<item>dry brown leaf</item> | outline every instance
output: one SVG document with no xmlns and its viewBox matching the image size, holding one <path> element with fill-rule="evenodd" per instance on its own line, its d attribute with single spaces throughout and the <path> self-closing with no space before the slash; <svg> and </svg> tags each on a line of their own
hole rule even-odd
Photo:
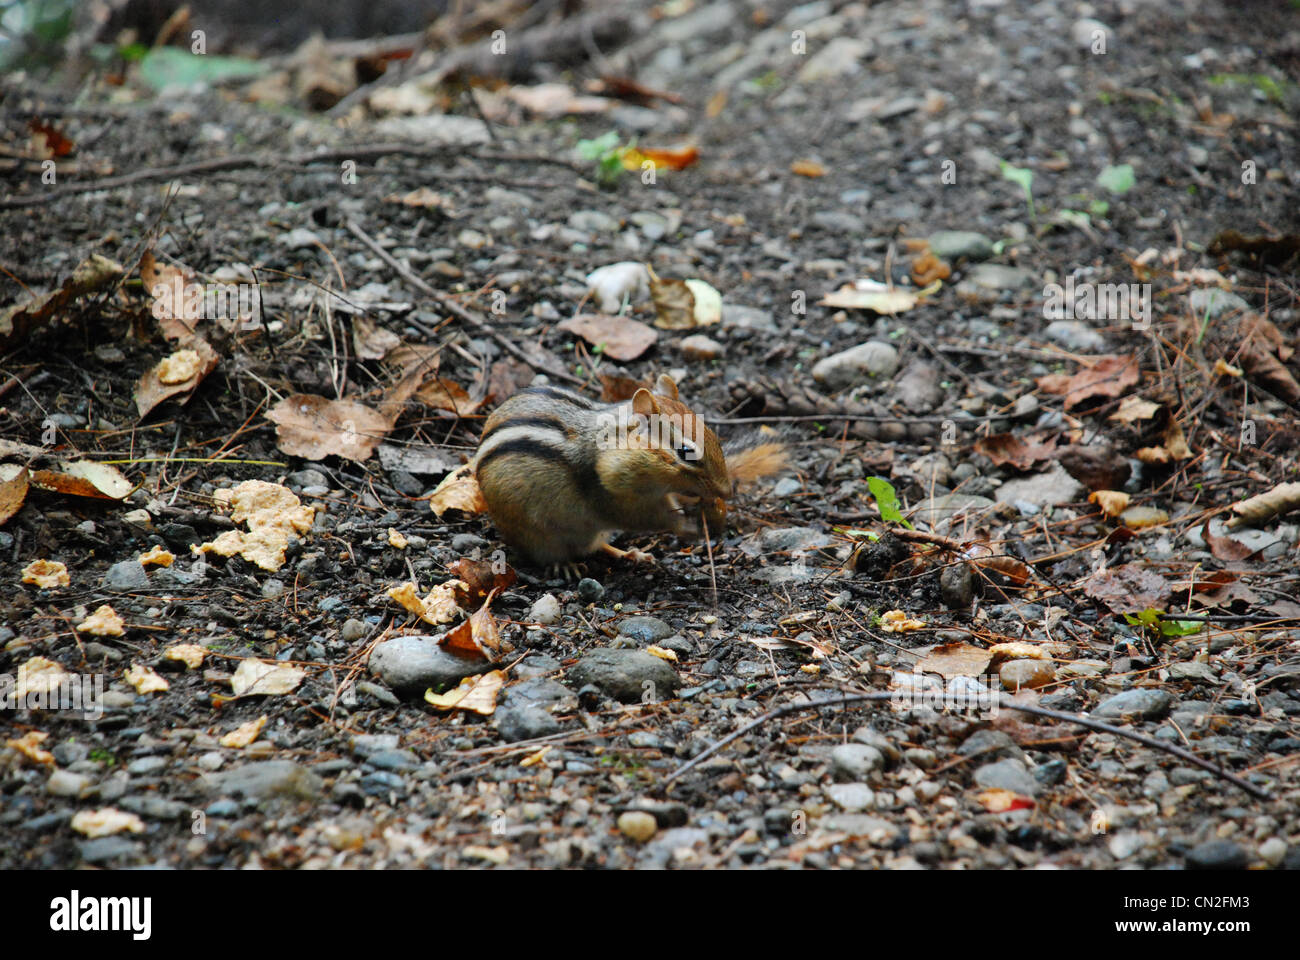
<svg viewBox="0 0 1300 960">
<path fill-rule="evenodd" d="M 366 360 L 381 360 L 401 344 L 397 335 L 373 322 L 361 314 L 356 314 L 351 317 L 353 346 L 356 358 Z"/>
<path fill-rule="evenodd" d="M 1084 580 L 1082 585 L 1085 595 L 1101 602 L 1117 613 L 1142 611 L 1150 607 L 1162 611 L 1168 606 L 1172 586 L 1158 573 L 1136 564 L 1126 564 L 1096 573 Z"/>
<path fill-rule="evenodd" d="M 242 659 L 231 680 L 232 690 L 236 696 L 253 695 L 280 695 L 290 693 L 300 685 L 307 675 L 304 670 L 282 663 L 264 661 L 252 658 Z"/>
<path fill-rule="evenodd" d="M 66 496 L 77 496 L 95 499 L 121 500 L 135 488 L 114 465 L 89 461 L 76 461 L 59 464 L 59 470 L 33 470 L 30 474 L 30 485 Z"/>
<path fill-rule="evenodd" d="M 47 733 L 32 730 L 20 737 L 5 740 L 6 746 L 15 750 L 29 759 L 37 763 L 54 765 L 54 755 L 39 745 L 48 737 Z"/>
<path fill-rule="evenodd" d="M 639 146 L 626 148 L 623 153 L 622 164 L 625 170 L 639 170 L 646 161 L 653 163 L 655 167 L 673 170 L 683 170 L 699 161 L 699 149 L 692 144 L 664 149 L 657 149 Z"/>
<path fill-rule="evenodd" d="M 1247 545 L 1228 536 L 1217 536 L 1210 532 L 1210 521 L 1206 521 L 1202 529 L 1202 535 L 1212 554 L 1215 558 L 1225 562 L 1234 563 L 1244 561 L 1256 552 Z"/>
<path fill-rule="evenodd" d="M 460 709 L 484 715 L 491 715 L 495 709 L 497 695 L 507 679 L 505 671 L 493 670 L 476 677 L 466 677 L 457 688 L 442 695 L 434 694 L 432 690 L 426 691 L 425 698 L 426 702 L 441 710 Z"/>
<path fill-rule="evenodd" d="M 183 394 L 190 394 L 217 366 L 220 358 L 205 340 L 197 336 L 188 336 L 178 341 L 176 351 L 142 375 L 135 389 L 135 400 L 139 415 L 142 419 L 160 404 L 173 397 Z"/>
<path fill-rule="evenodd" d="M 1104 516 L 1111 518 L 1119 516 L 1128 506 L 1131 498 L 1129 494 L 1120 491 L 1106 490 L 1096 490 L 1089 494 L 1088 501 L 1099 506 Z"/>
<path fill-rule="evenodd" d="M 658 332 L 648 325 L 626 316 L 612 316 L 604 314 L 583 314 L 567 319 L 556 325 L 556 329 L 577 335 L 612 359 L 621 362 L 633 361 L 643 354 L 658 340 Z"/>
<path fill-rule="evenodd" d="M 202 663 L 208 652 L 207 648 L 197 644 L 176 644 L 163 650 L 163 659 L 180 661 L 190 669 L 197 669 Z"/>
<path fill-rule="evenodd" d="M 477 560 L 470 558 L 461 558 L 449 565 L 448 569 L 451 574 L 466 585 L 464 593 L 457 597 L 458 604 L 465 609 L 475 609 L 491 596 L 493 592 L 499 592 L 508 588 L 516 582 L 517 576 L 513 568 L 500 559 L 484 560 Z"/>
<path fill-rule="evenodd" d="M 122 266 L 96 253 L 78 265 L 70 278 L 56 290 L 27 301 L 0 310 L 0 351 L 26 337 L 29 331 L 46 323 L 53 317 L 65 317 L 72 312 L 65 309 L 77 298 L 102 289 L 118 281 L 124 273 Z"/>
<path fill-rule="evenodd" d="M 1012 584 L 1019 586 L 1030 580 L 1031 572 L 1027 564 L 1017 558 L 1003 554 L 976 558 L 971 561 L 982 569 L 991 570 L 1001 574 L 1009 579 Z"/>
<path fill-rule="evenodd" d="M 151 299 L 151 312 L 158 321 L 164 337 L 169 340 L 178 340 L 192 336 L 203 315 L 201 296 L 198 300 L 188 292 L 197 289 L 201 292 L 195 273 L 187 267 L 158 262 L 150 249 L 141 258 L 139 272 L 145 291 Z"/>
<path fill-rule="evenodd" d="M 72 829 L 88 837 L 95 838 L 103 837 L 126 831 L 134 833 L 143 833 L 145 828 L 143 822 L 136 814 L 122 811 L 110 807 L 106 807 L 95 811 L 83 810 L 76 813 L 70 823 Z"/>
<path fill-rule="evenodd" d="M 470 416 L 477 412 L 482 405 L 483 399 L 474 400 L 462 386 L 445 378 L 437 377 L 420 386 L 415 395 L 421 402 L 435 409 L 444 409 L 461 416 Z"/>
<path fill-rule="evenodd" d="M 721 320 L 721 297 L 716 290 L 706 283 L 697 279 L 685 280 L 659 277 L 647 264 L 650 290 L 657 314 L 654 326 L 661 329 L 688 329 L 715 324 Z"/>
<path fill-rule="evenodd" d="M 888 633 L 899 633 L 916 631 L 924 628 L 925 624 L 921 620 L 910 618 L 901 610 L 895 609 L 886 612 L 881 615 L 881 631 Z"/>
<path fill-rule="evenodd" d="M 435 490 L 429 501 L 431 510 L 440 518 L 449 510 L 457 510 L 468 515 L 478 515 L 486 512 L 487 508 L 476 478 L 472 461 L 448 474 Z"/>
<path fill-rule="evenodd" d="M 310 460 L 321 460 L 328 456 L 336 456 L 362 463 L 373 454 L 376 447 L 392 428 L 392 422 L 379 411 L 352 400 L 329 400 L 321 396 L 298 394 L 282 399 L 265 416 L 277 425 L 277 445 L 284 453 Z"/>
<path fill-rule="evenodd" d="M 401 344 L 391 349 L 384 357 L 386 363 L 396 365 L 401 371 L 403 377 L 418 370 L 426 377 L 433 376 L 438 372 L 440 365 L 441 348 L 418 344 Z"/>
<path fill-rule="evenodd" d="M 507 357 L 493 363 L 489 371 L 484 401 L 499 403 L 530 384 L 535 375 L 531 367 L 512 357 Z"/>
<path fill-rule="evenodd" d="M 1123 397 L 1117 410 L 1109 416 L 1108 420 L 1129 424 L 1139 420 L 1151 419 L 1160 408 L 1160 404 L 1135 395 Z"/>
<path fill-rule="evenodd" d="M 1284 401 L 1293 405 L 1300 402 L 1300 385 L 1278 356 L 1258 341 L 1252 340 L 1244 346 L 1239 356 L 1239 361 L 1242 369 L 1251 381 L 1258 384 Z"/>
<path fill-rule="evenodd" d="M 495 661 L 500 650 L 499 630 L 495 618 L 485 604 L 461 624 L 446 633 L 439 641 L 439 645 L 451 652 L 464 657 L 481 658 L 489 662 Z"/>
<path fill-rule="evenodd" d="M 1028 441 L 1013 434 L 994 434 L 977 439 L 974 450 L 988 457 L 996 465 L 1009 464 L 1021 470 L 1029 470 L 1034 463 L 1052 459 L 1056 451 L 1056 440 L 1052 438 L 1045 442 L 1038 440 Z"/>
<path fill-rule="evenodd" d="M 916 663 L 916 671 L 926 673 L 937 673 L 947 679 L 958 676 L 978 677 L 986 672 L 993 656 L 989 651 L 964 642 L 957 642 L 934 647 Z"/>
<path fill-rule="evenodd" d="M 219 745 L 223 747 L 241 749 L 255 741 L 269 720 L 268 716 L 264 714 L 243 724 L 219 738 Z"/>
<path fill-rule="evenodd" d="M 78 631 L 98 636 L 115 636 L 119 637 L 125 634 L 125 620 L 109 605 L 105 604 L 100 606 L 89 616 L 75 626 Z"/>
<path fill-rule="evenodd" d="M 811 178 L 819 178 L 825 176 L 827 171 L 824 165 L 817 161 L 809 159 L 800 159 L 792 162 L 790 166 L 791 172 L 796 175 Z"/>
<path fill-rule="evenodd" d="M 0 526 L 7 522 L 21 507 L 25 501 L 29 486 L 29 472 L 27 467 L 13 464 L 2 464 L 0 468 Z"/>
<path fill-rule="evenodd" d="M 910 310 L 915 307 L 920 297 L 920 292 L 901 289 L 892 285 L 869 279 L 860 279 L 823 296 L 818 305 L 841 309 L 866 309 L 884 315 L 892 315 Z"/>
<path fill-rule="evenodd" d="M 1065 390 L 1064 408 L 1068 410 L 1086 400 L 1096 397 L 1111 399 L 1121 396 L 1127 389 L 1138 382 L 1140 374 L 1137 358 L 1133 355 L 1116 356 L 1112 355 L 1097 358 L 1095 363 L 1070 377 Z"/>
<path fill-rule="evenodd" d="M 1300 507 L 1300 482 L 1286 482 L 1278 485 L 1266 492 L 1234 504 L 1232 510 L 1237 516 L 1228 521 L 1227 526 L 1233 528 L 1243 525 L 1259 525 L 1268 521 L 1274 517 Z"/>
<path fill-rule="evenodd" d="M 123 676 L 126 682 L 135 688 L 139 695 L 169 690 L 169 683 L 146 665 L 132 664 L 132 666 L 124 671 Z"/>
</svg>

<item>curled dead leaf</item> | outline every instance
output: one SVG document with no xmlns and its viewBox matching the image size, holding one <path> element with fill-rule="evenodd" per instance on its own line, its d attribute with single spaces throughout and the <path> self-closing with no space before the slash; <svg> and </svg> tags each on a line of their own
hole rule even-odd
<svg viewBox="0 0 1300 960">
<path fill-rule="evenodd" d="M 1245 525 L 1259 525 L 1268 521 L 1278 515 L 1300 508 L 1300 482 L 1286 482 L 1278 485 L 1266 492 L 1234 504 L 1232 508 L 1237 516 L 1226 523 L 1229 528 Z"/>
<path fill-rule="evenodd" d="M 133 490 L 134 486 L 115 466 L 91 461 L 76 461 L 59 464 L 59 470 L 32 470 L 30 476 L 31 485 L 45 490 L 63 495 L 85 497 L 95 499 L 121 500 Z"/>
<path fill-rule="evenodd" d="M 495 709 L 497 695 L 507 679 L 504 671 L 496 669 L 475 677 L 467 677 L 462 680 L 458 687 L 445 694 L 436 694 L 431 690 L 426 691 L 425 701 L 440 710 L 459 709 L 484 715 L 491 715 Z"/>
<path fill-rule="evenodd" d="M 29 487 L 29 472 L 27 467 L 14 464 L 2 464 L 0 468 L 0 525 L 6 523 L 21 507 L 25 501 Z"/>
<path fill-rule="evenodd" d="M 219 358 L 209 344 L 200 337 L 191 335 L 180 340 L 176 351 L 161 361 L 142 376 L 135 389 L 135 402 L 141 418 L 145 417 L 160 404 L 169 399 L 184 394 L 190 394 L 218 366 Z"/>
<path fill-rule="evenodd" d="M 1096 490 L 1089 494 L 1088 501 L 1099 506 L 1104 516 L 1111 518 L 1118 517 L 1128 505 L 1131 499 L 1129 494 L 1120 491 L 1106 490 Z"/>
<path fill-rule="evenodd" d="M 435 490 L 429 501 L 430 509 L 440 518 L 449 510 L 456 510 L 469 515 L 477 515 L 486 512 L 487 506 L 482 496 L 471 461 L 446 476 Z"/>
</svg>

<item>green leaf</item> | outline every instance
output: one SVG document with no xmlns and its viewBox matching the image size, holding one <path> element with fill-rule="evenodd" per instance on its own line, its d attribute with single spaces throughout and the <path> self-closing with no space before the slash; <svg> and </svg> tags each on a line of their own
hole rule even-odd
<svg viewBox="0 0 1300 960">
<path fill-rule="evenodd" d="M 1131 626 L 1146 628 L 1152 627 L 1156 624 L 1160 617 L 1160 611 L 1153 608 L 1147 608 L 1136 614 L 1125 613 L 1124 616 L 1127 623 Z"/>
<path fill-rule="evenodd" d="M 1029 212 L 1030 218 L 1036 222 L 1036 213 L 1034 207 L 1032 194 L 1033 172 L 1027 169 L 1014 166 L 1005 161 L 1000 161 L 1000 167 L 1003 178 L 1019 185 L 1025 197 Z"/>
<path fill-rule="evenodd" d="M 912 525 L 903 517 L 895 490 L 889 482 L 880 477 L 872 476 L 867 481 L 869 491 L 879 510 L 882 520 L 888 523 L 897 523 L 909 529 L 914 529 Z"/>
<path fill-rule="evenodd" d="M 1112 194 L 1121 195 L 1130 191 L 1135 186 L 1135 179 L 1133 167 L 1128 163 L 1115 166 L 1106 166 L 1096 178 L 1098 185 L 1107 190 Z"/>
<path fill-rule="evenodd" d="M 158 90 L 171 86 L 189 86 L 200 83 L 215 84 L 231 79 L 261 75 L 266 71 L 266 65 L 249 59 L 212 55 L 196 55 L 174 48 L 162 47 L 150 50 L 140 63 L 140 75 L 146 83 Z"/>
<path fill-rule="evenodd" d="M 1130 626 L 1138 627 L 1163 637 L 1182 637 L 1200 632 L 1204 626 L 1204 621 L 1188 621 L 1165 619 L 1163 613 L 1153 608 L 1147 608 L 1136 614 L 1124 613 L 1125 619 Z"/>
<path fill-rule="evenodd" d="M 1028 199 L 1032 197 L 1033 172 L 1029 169 L 1016 167 L 1005 161 L 1000 161 L 1000 167 L 1003 178 L 1019 185 Z"/>
<path fill-rule="evenodd" d="M 594 162 L 602 160 L 605 155 L 616 148 L 619 142 L 619 136 L 617 131 L 610 131 L 597 138 L 585 140 L 579 140 L 576 146 L 579 155 L 585 160 Z"/>
<path fill-rule="evenodd" d="M 1091 227 L 1091 220 L 1089 215 L 1081 211 L 1066 209 L 1062 209 L 1057 216 L 1062 223 L 1085 229 Z"/>
</svg>

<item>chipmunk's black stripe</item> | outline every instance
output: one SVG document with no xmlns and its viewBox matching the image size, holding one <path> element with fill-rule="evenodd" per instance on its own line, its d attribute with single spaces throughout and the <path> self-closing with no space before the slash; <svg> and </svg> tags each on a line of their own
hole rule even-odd
<svg viewBox="0 0 1300 960">
<path fill-rule="evenodd" d="M 553 445 L 529 438 L 516 438 L 500 443 L 479 457 L 476 470 L 481 470 L 499 456 L 507 454 L 521 454 L 561 464 L 569 470 L 580 493 L 592 503 L 603 504 L 606 496 L 596 471 L 594 456 L 579 455 L 580 459 L 575 462 L 569 460 L 564 450 Z"/>
<path fill-rule="evenodd" d="M 534 417 L 515 417 L 499 421 L 483 433 L 480 439 L 480 443 L 486 441 L 492 434 L 501 429 L 518 426 L 535 427 L 543 429 L 554 429 L 565 435 L 569 432 L 562 420 L 558 417 L 536 416 Z"/>
<path fill-rule="evenodd" d="M 530 438 L 516 438 L 498 444 L 479 456 L 478 463 L 479 470 L 501 455 L 512 453 L 524 454 L 541 459 L 562 463 L 567 463 L 564 451 L 554 445 Z"/>
<path fill-rule="evenodd" d="M 528 388 L 520 393 L 537 394 L 568 402 L 583 409 L 595 409 L 594 402 L 578 394 L 556 388 L 543 386 Z"/>
</svg>

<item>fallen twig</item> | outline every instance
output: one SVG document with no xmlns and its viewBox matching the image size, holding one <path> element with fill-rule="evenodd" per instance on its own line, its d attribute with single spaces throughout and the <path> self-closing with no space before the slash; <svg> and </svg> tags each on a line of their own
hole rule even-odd
<svg viewBox="0 0 1300 960">
<path fill-rule="evenodd" d="M 349 219 L 346 224 L 349 230 L 375 254 L 392 268 L 405 280 L 426 296 L 433 300 L 445 311 L 455 316 L 481 334 L 492 338 L 508 353 L 537 370 L 550 376 L 580 385 L 582 381 L 552 364 L 548 365 L 529 355 L 514 343 L 481 319 L 475 316 L 451 298 L 433 288 L 384 250 L 354 221 Z"/>
<path fill-rule="evenodd" d="M 318 150 L 286 157 L 272 154 L 253 154 L 211 158 L 195 162 L 168 166 L 143 168 L 126 174 L 82 181 L 57 189 L 0 200 L 0 209 L 15 209 L 56 202 L 68 196 L 89 192 L 115 189 L 140 183 L 162 181 L 235 170 L 282 168 L 288 166 L 307 166 L 315 163 L 371 160 L 394 155 L 433 159 L 447 159 L 454 155 L 464 155 L 487 161 L 518 162 L 560 166 L 575 172 L 582 172 L 575 164 L 558 157 L 539 154 L 515 154 L 497 151 L 479 151 L 472 147 L 454 144 L 427 146 L 399 143 L 388 143 Z"/>
<path fill-rule="evenodd" d="M 1270 799 L 1270 794 L 1265 790 L 1189 751 L 1144 735 L 1083 716 L 1040 707 L 1013 703 L 1002 697 L 999 707 L 1030 714 L 1078 724 L 1088 728 L 1129 739 L 1178 757 L 1224 779 L 1259 799 Z M 815 701 L 786 705 L 772 710 L 740 728 L 707 749 L 669 775 L 660 786 L 664 789 L 675 780 L 729 744 L 772 719 L 802 711 L 844 705 L 851 703 L 890 700 L 896 695 L 891 692 L 877 692 L 864 694 L 850 694 L 835 700 Z"/>
</svg>

